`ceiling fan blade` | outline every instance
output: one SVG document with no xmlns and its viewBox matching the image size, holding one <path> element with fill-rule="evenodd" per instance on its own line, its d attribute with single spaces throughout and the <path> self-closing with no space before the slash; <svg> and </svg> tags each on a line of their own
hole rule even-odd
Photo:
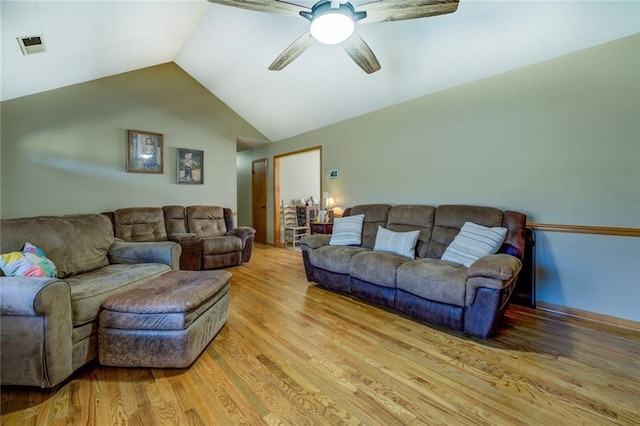
<svg viewBox="0 0 640 426">
<path fill-rule="evenodd" d="M 356 63 L 359 66 L 368 74 L 375 72 L 381 69 L 381 66 L 373 52 L 359 34 L 353 33 L 351 37 L 342 43 L 343 48 L 347 53 Z"/>
<path fill-rule="evenodd" d="M 366 23 L 385 22 L 420 18 L 456 12 L 458 5 L 458 0 L 395 0 L 397 1 L 387 2 L 379 1 L 363 4 L 357 7 L 357 11 L 367 11 L 367 17 L 358 22 L 362 23 Z"/>
<path fill-rule="evenodd" d="M 299 56 L 312 44 L 314 40 L 310 32 L 306 32 L 283 51 L 274 61 L 269 67 L 269 70 L 276 71 L 280 71 L 292 62 Z"/>
<path fill-rule="evenodd" d="M 283 1 L 275 0 L 207 0 L 212 3 L 236 7 L 249 10 L 282 15 L 298 17 L 301 10 L 306 11 L 312 10 L 307 7 Z"/>
</svg>

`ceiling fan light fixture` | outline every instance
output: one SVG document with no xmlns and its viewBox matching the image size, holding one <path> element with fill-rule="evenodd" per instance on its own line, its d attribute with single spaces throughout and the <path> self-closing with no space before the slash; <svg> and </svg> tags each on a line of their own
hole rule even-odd
<svg viewBox="0 0 640 426">
<path fill-rule="evenodd" d="M 311 35 L 319 42 L 330 45 L 338 44 L 348 39 L 353 33 L 355 29 L 355 23 L 350 17 L 338 11 L 334 12 L 330 12 L 317 16 L 315 16 L 311 23 L 310 28 Z"/>
<path fill-rule="evenodd" d="M 360 20 L 366 17 L 366 12 L 356 12 L 352 4 L 348 1 L 334 1 L 324 0 L 316 3 L 312 8 L 311 12 L 301 11 L 300 15 L 311 21 L 310 32 L 314 39 L 322 43 L 331 45 L 341 43 L 349 38 L 355 32 L 355 23 Z"/>
</svg>

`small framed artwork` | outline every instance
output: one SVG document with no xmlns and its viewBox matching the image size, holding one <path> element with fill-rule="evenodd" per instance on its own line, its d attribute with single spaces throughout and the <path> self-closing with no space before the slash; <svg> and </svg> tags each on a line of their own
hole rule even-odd
<svg viewBox="0 0 640 426">
<path fill-rule="evenodd" d="M 156 133 L 132 130 L 127 130 L 127 162 L 126 171 L 132 173 L 152 173 L 163 174 L 163 135 Z"/>
<path fill-rule="evenodd" d="M 181 148 L 177 148 L 177 183 L 182 184 L 203 184 L 204 180 L 204 156 L 203 151 Z"/>
</svg>

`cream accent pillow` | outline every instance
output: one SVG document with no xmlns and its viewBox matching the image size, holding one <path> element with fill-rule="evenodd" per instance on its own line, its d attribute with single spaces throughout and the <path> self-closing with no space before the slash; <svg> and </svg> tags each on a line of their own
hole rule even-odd
<svg viewBox="0 0 640 426">
<path fill-rule="evenodd" d="M 457 263 L 468 267 L 479 258 L 487 255 L 496 253 L 503 243 L 507 233 L 507 229 L 502 227 L 494 227 L 490 228 L 470 222 L 465 223 L 443 254 L 441 260 Z"/>
<path fill-rule="evenodd" d="M 415 247 L 420 232 L 419 230 L 406 232 L 395 232 L 378 226 L 375 243 L 373 250 L 376 251 L 390 252 L 414 259 L 415 257 Z"/>
<path fill-rule="evenodd" d="M 358 214 L 360 215 L 348 216 L 334 219 L 332 236 L 329 244 L 334 246 L 361 245 L 362 231 L 364 218 L 364 214 Z"/>
</svg>

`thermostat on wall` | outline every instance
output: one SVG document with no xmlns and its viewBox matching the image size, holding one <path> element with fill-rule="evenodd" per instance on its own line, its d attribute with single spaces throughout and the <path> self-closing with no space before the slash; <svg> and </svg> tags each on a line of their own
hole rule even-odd
<svg viewBox="0 0 640 426">
<path fill-rule="evenodd" d="M 329 176 L 327 176 L 331 179 L 337 179 L 339 177 L 339 173 L 338 169 L 332 169 L 331 171 L 330 169 Z"/>
</svg>

